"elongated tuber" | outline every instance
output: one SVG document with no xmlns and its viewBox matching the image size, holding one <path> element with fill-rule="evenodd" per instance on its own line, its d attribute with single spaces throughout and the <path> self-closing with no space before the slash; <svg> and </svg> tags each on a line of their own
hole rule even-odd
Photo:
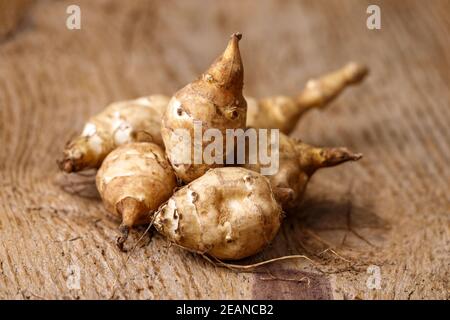
<svg viewBox="0 0 450 320">
<path fill-rule="evenodd" d="M 139 142 L 122 145 L 110 153 L 105 159 L 96 176 L 96 184 L 106 209 L 112 213 L 121 216 L 122 222 L 120 229 L 122 235 L 118 240 L 118 244 L 122 249 L 130 228 L 136 225 L 149 223 L 152 218 L 152 213 L 171 196 L 176 185 L 176 177 L 161 147 L 153 143 Z"/>
<path fill-rule="evenodd" d="M 128 101 L 117 102 L 110 105 L 100 113 L 92 117 L 85 126 L 81 135 L 68 142 L 63 153 L 62 157 L 58 162 L 60 169 L 68 173 L 75 172 L 90 168 L 98 168 L 101 164 L 106 155 L 120 145 L 130 142 L 141 141 L 152 142 L 162 146 L 162 138 L 160 132 L 160 122 L 164 111 L 167 105 L 169 100 L 166 96 L 159 95 L 150 96 Z"/>
<path fill-rule="evenodd" d="M 282 215 L 281 208 L 275 199 L 269 182 L 267 178 L 255 172 L 239 167 L 213 168 L 202 176 L 176 192 L 162 208 L 156 214 L 154 224 L 157 230 L 171 241 L 181 246 L 193 251 L 210 255 L 220 259 L 235 260 L 247 257 L 257 253 L 267 246 L 275 236 L 280 226 Z"/>
<path fill-rule="evenodd" d="M 204 174 L 208 169 L 224 165 L 219 163 L 208 164 L 201 160 L 197 162 L 194 155 L 198 150 L 202 154 L 203 144 L 197 145 L 192 138 L 186 146 L 190 158 L 187 162 L 179 158 L 180 144 L 178 133 L 180 130 L 188 132 L 191 138 L 195 136 L 194 129 L 196 124 L 202 124 L 201 135 L 208 129 L 213 128 L 219 130 L 225 137 L 227 129 L 245 128 L 247 109 L 246 102 L 242 94 L 243 84 L 243 68 L 238 43 L 242 36 L 237 33 L 232 35 L 227 47 L 223 53 L 199 79 L 189 84 L 177 92 L 172 98 L 162 119 L 162 135 L 167 154 L 179 178 L 186 182 L 190 182 Z M 226 159 L 225 151 L 220 157 Z M 223 144 L 225 150 L 225 140 Z"/>
<path fill-rule="evenodd" d="M 298 204 L 304 193 L 308 182 L 311 177 L 318 169 L 322 168 L 335 166 L 348 161 L 354 161 L 359 160 L 362 156 L 361 154 L 353 153 L 346 148 L 337 148 L 315 147 L 289 137 L 280 132 L 279 145 L 279 168 L 276 174 L 268 176 L 277 199 L 282 205 L 283 209 L 288 209 L 293 207 Z M 243 166 L 250 170 L 260 172 L 262 165 L 258 163 L 254 164 L 247 163 Z"/>
<path fill-rule="evenodd" d="M 260 128 L 278 128 L 282 132 L 288 134 L 292 131 L 300 118 L 305 112 L 314 108 L 322 108 L 326 106 L 344 90 L 347 86 L 358 83 L 364 78 L 368 71 L 365 66 L 352 61 L 340 69 L 316 79 L 309 80 L 306 85 L 303 91 L 296 97 L 284 96 L 277 96 L 265 98 L 258 100 L 248 97 L 246 97 L 248 105 L 247 124 L 249 127 Z"/>
</svg>

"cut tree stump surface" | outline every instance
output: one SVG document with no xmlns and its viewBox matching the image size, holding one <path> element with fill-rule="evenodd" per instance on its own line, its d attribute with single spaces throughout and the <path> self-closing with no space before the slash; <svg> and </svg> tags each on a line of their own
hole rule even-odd
<svg viewBox="0 0 450 320">
<path fill-rule="evenodd" d="M 0 298 L 25 299 L 124 299 L 207 298 L 372 299 L 449 298 L 450 232 L 450 78 L 450 1 L 376 1 L 381 9 L 381 30 L 368 30 L 366 25 L 368 1 L 80 1 L 82 30 L 67 30 L 66 23 L 68 1 L 37 1 L 26 7 L 23 19 L 0 39 Z M 362 85 L 347 90 L 327 110 L 311 112 L 300 121 L 293 136 L 317 145 L 346 146 L 365 155 L 361 161 L 318 172 L 309 185 L 304 202 L 287 217 L 274 243 L 260 254 L 240 263 L 251 263 L 290 254 L 304 254 L 317 262 L 316 267 L 304 259 L 279 262 L 251 273 L 240 273 L 214 266 L 199 256 L 170 245 L 159 235 L 147 238 L 129 255 L 119 252 L 115 245 L 119 220 L 106 214 L 98 198 L 90 199 L 65 193 L 53 182 L 57 171 L 55 161 L 67 140 L 82 128 L 84 122 L 111 102 L 156 93 L 171 94 L 198 76 L 223 49 L 230 34 L 236 31 L 244 33 L 241 48 L 245 66 L 245 93 L 256 97 L 297 93 L 309 78 L 331 71 L 351 60 L 360 61 L 370 66 L 371 73 Z M 132 241 L 136 241 L 144 229 L 133 232 Z M 374 288 L 380 270 L 380 289 Z"/>
</svg>

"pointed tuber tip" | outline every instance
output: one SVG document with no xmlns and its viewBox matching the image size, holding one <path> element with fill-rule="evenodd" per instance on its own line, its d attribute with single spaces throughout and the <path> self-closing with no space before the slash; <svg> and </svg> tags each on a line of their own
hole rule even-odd
<svg viewBox="0 0 450 320">
<path fill-rule="evenodd" d="M 328 148 L 314 147 L 301 142 L 297 144 L 300 160 L 300 165 L 307 174 L 311 175 L 317 170 L 321 168 L 331 167 L 336 166 L 345 162 L 350 161 L 356 161 L 360 160 L 364 156 L 360 153 L 354 153 L 348 149 L 344 147 L 336 148 Z"/>
<path fill-rule="evenodd" d="M 144 201 L 135 198 L 131 196 L 127 196 L 122 199 L 116 203 L 116 211 L 122 215 L 122 224 L 131 227 L 137 224 L 144 214 L 148 212 L 147 206 L 146 206 Z"/>
<path fill-rule="evenodd" d="M 238 59 L 239 61 L 236 61 L 239 63 L 240 61 L 239 41 L 242 39 L 242 34 L 238 32 L 236 32 L 231 35 L 227 46 L 222 56 L 222 60 L 226 59 L 230 59 L 231 61 L 229 62 L 233 62 L 234 59 Z"/>
<path fill-rule="evenodd" d="M 236 33 L 232 34 L 227 46 L 222 55 L 218 58 L 215 61 L 206 72 L 203 77 L 205 79 L 209 82 L 213 81 L 223 87 L 234 90 L 242 91 L 243 85 L 243 66 L 240 54 L 239 45 L 239 41 L 242 37 L 242 33 Z"/>
<path fill-rule="evenodd" d="M 363 80 L 369 72 L 369 70 L 367 66 L 363 64 L 355 62 L 349 62 L 344 68 L 345 74 L 346 72 L 347 78 L 349 83 L 357 83 Z"/>
<path fill-rule="evenodd" d="M 352 161 L 357 161 L 361 159 L 362 157 L 363 159 L 363 154 L 361 153 L 355 153 L 357 154 L 353 154 L 353 156 L 351 158 Z"/>
<path fill-rule="evenodd" d="M 63 158 L 65 159 L 59 159 L 56 161 L 58 166 L 60 170 L 65 172 L 67 173 L 71 173 L 75 170 L 75 166 L 73 162 L 71 159 L 67 159 Z"/>
<path fill-rule="evenodd" d="M 346 148 L 325 148 L 322 152 L 323 161 L 321 165 L 321 167 L 326 167 L 333 166 L 349 161 L 357 161 L 362 158 L 362 154 L 360 153 L 354 153 L 349 150 Z"/>
<path fill-rule="evenodd" d="M 232 40 L 234 38 L 237 38 L 238 41 L 242 39 L 242 34 L 239 32 L 235 32 L 237 33 L 233 33 L 231 36 Z"/>
</svg>

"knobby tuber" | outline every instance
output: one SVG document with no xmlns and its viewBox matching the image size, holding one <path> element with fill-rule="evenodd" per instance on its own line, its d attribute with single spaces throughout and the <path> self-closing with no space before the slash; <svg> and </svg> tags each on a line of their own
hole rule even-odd
<svg viewBox="0 0 450 320">
<path fill-rule="evenodd" d="M 199 178 L 177 191 L 169 200 L 155 215 L 154 224 L 157 230 L 171 241 L 191 251 L 210 255 L 219 259 L 235 260 L 250 256 L 260 251 L 268 245 L 275 236 L 280 226 L 282 215 L 282 211 L 274 196 L 268 179 L 256 172 L 237 167 L 213 168 Z"/>
<path fill-rule="evenodd" d="M 243 67 L 238 43 L 241 38 L 241 34 L 237 33 L 232 35 L 227 47 L 223 53 L 200 78 L 181 89 L 173 96 L 162 119 L 162 135 L 167 154 L 178 176 L 185 182 L 189 182 L 201 176 L 209 169 L 213 167 L 224 166 L 218 163 L 210 164 L 202 162 L 197 164 L 194 158 L 194 148 L 203 149 L 203 145 L 197 145 L 192 138 L 189 144 L 191 151 L 191 160 L 186 163 L 180 162 L 178 150 L 179 142 L 178 130 L 189 131 L 190 137 L 194 137 L 194 131 L 195 123 L 202 123 L 202 136 L 206 129 L 213 128 L 221 131 L 224 137 L 227 129 L 245 128 L 246 123 L 247 105 L 242 93 L 243 85 Z M 227 156 L 224 151 L 223 158 Z"/>
<path fill-rule="evenodd" d="M 264 249 L 278 233 L 283 216 L 283 209 L 293 208 L 300 200 L 311 177 L 318 169 L 360 159 L 362 154 L 355 154 L 344 148 L 325 148 L 315 147 L 288 137 L 285 133 L 290 133 L 301 116 L 313 108 L 322 108 L 339 95 L 347 86 L 360 82 L 367 73 L 366 67 L 353 62 L 334 72 L 308 82 L 304 90 L 297 97 L 277 96 L 257 100 L 243 97 L 243 66 L 239 49 L 240 33 L 232 34 L 226 49 L 200 78 L 181 89 L 170 98 L 160 94 L 112 104 L 88 121 L 81 135 L 69 141 L 58 163 L 62 171 L 69 173 L 99 168 L 95 182 L 105 207 L 110 212 L 121 217 L 120 236 L 116 241 L 121 250 L 132 227 L 141 224 L 154 224 L 155 228 L 172 242 L 191 251 L 226 260 L 237 260 L 253 255 Z M 278 170 L 267 177 L 259 173 L 265 165 L 260 162 L 249 162 L 239 167 L 223 167 L 228 159 L 227 141 L 223 140 L 223 150 L 218 157 L 224 161 L 211 163 L 196 159 L 196 150 L 204 151 L 203 139 L 196 139 L 198 124 L 201 138 L 208 129 L 214 129 L 225 138 L 228 129 L 245 129 L 249 127 L 265 129 L 280 129 Z M 190 161 L 180 162 L 179 153 L 180 141 L 179 130 L 189 134 Z M 61 178 L 61 185 L 72 192 L 85 192 L 88 179 L 69 180 Z M 175 192 L 178 178 L 188 184 Z M 247 146 L 247 157 L 257 149 Z M 273 152 L 272 145 L 267 146 L 266 155 Z"/>
<path fill-rule="evenodd" d="M 281 133 L 279 134 L 279 168 L 276 174 L 267 176 L 271 183 L 276 198 L 282 205 L 283 209 L 288 209 L 294 207 L 298 204 L 302 197 L 306 188 L 308 182 L 312 175 L 320 168 L 331 167 L 349 161 L 354 161 L 359 160 L 362 156 L 361 154 L 353 153 L 346 148 L 337 148 L 315 147 L 289 137 Z M 252 171 L 260 172 L 262 165 L 259 163 L 251 164 L 247 161 L 244 167 Z M 271 144 L 266 147 L 271 148 Z"/>
<path fill-rule="evenodd" d="M 363 79 L 368 72 L 367 67 L 358 63 L 350 62 L 342 68 L 319 78 L 309 80 L 301 93 L 297 97 L 283 96 L 277 96 L 265 98 L 258 100 L 246 97 L 248 105 L 247 124 L 249 127 L 260 128 L 278 128 L 282 132 L 288 134 L 292 131 L 300 118 L 305 112 L 314 108 L 322 108 L 326 106 L 344 90 L 347 86 L 358 83 Z"/>
<path fill-rule="evenodd" d="M 91 168 L 98 168 L 106 155 L 119 145 L 125 142 L 142 141 L 150 141 L 162 146 L 163 144 L 160 129 L 161 118 L 171 98 L 163 95 L 157 94 L 132 100 L 113 103 L 91 119 L 85 126 L 82 135 L 68 142 L 63 153 L 62 159 L 58 160 L 59 167 L 67 173 L 76 172 Z M 247 119 L 247 126 L 257 128 L 279 128 L 282 132 L 287 134 L 291 132 L 300 118 L 309 110 L 316 108 L 323 108 L 343 91 L 345 87 L 360 82 L 367 73 L 367 67 L 353 62 L 334 72 L 309 81 L 301 94 L 297 97 L 281 96 L 269 97 L 258 100 L 251 97 L 244 97 L 248 104 Z"/>
<path fill-rule="evenodd" d="M 119 146 L 126 143 L 139 141 L 152 142 L 162 146 L 162 138 L 160 132 L 160 122 L 164 111 L 169 101 L 168 98 L 162 95 L 154 95 L 133 100 L 117 102 L 110 105 L 100 113 L 92 117 L 85 126 L 81 135 L 72 140 L 67 143 L 62 157 L 58 162 L 60 169 L 68 173 L 75 172 L 90 168 L 98 168 L 101 164 L 106 155 Z"/>
<path fill-rule="evenodd" d="M 122 249 L 130 228 L 136 225 L 150 223 L 154 212 L 166 201 L 171 197 L 176 186 L 176 178 L 172 168 L 166 158 L 163 149 L 154 143 L 138 142 L 120 146 L 109 154 L 103 162 L 96 176 L 96 184 L 106 209 L 110 212 L 120 216 L 122 220 L 120 228 L 122 235 L 118 240 L 118 244 Z"/>
</svg>

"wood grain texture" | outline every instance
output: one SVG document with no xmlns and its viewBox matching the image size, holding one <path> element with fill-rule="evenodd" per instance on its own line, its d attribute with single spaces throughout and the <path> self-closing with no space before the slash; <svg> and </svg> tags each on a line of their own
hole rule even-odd
<svg viewBox="0 0 450 320">
<path fill-rule="evenodd" d="M 29 7 L 32 3 L 32 0 L 16 0 L 12 1 L 8 0 L 0 0 L 0 37 L 7 37 L 11 33 L 17 28 L 19 27 L 20 23 L 24 17 Z"/>
<path fill-rule="evenodd" d="M 450 197 L 450 72 L 450 53 L 448 41 L 450 30 L 449 1 L 376 1 L 382 11 L 382 30 L 367 30 L 366 23 L 368 1 L 160 1 L 77 1 L 82 11 L 82 29 L 69 31 L 65 26 L 67 1 L 43 1 L 30 7 L 19 28 L 0 42 L 0 298 L 25 299 L 92 299 L 259 298 L 416 299 L 449 299 Z M 369 64 L 371 74 L 363 85 L 347 91 L 325 112 L 311 112 L 301 120 L 293 135 L 316 145 L 347 146 L 365 155 L 362 161 L 319 172 L 312 180 L 302 205 L 289 215 L 274 243 L 266 250 L 246 263 L 289 254 L 305 254 L 318 262 L 318 268 L 303 260 L 281 262 L 257 273 L 238 273 L 213 266 L 201 258 L 170 245 L 157 235 L 149 242 L 147 238 L 129 258 L 115 247 L 118 221 L 107 215 L 98 199 L 73 196 L 63 191 L 53 182 L 57 171 L 55 161 L 67 139 L 81 128 L 85 120 L 111 102 L 154 93 L 170 94 L 197 76 L 221 51 L 229 35 L 238 30 L 243 33 L 242 51 L 245 67 L 245 90 L 247 95 L 264 96 L 280 93 L 295 94 L 309 78 L 334 69 L 353 59 Z M 378 265 L 381 271 L 381 290 L 366 287 L 369 265 Z M 68 286 L 77 267 L 80 271 L 80 289 Z M 332 248 L 348 262 L 334 254 L 326 248 Z M 136 240 L 143 228 L 132 235 Z M 278 279 L 268 279 L 270 273 Z M 310 279 L 309 287 L 303 278 Z"/>
</svg>

